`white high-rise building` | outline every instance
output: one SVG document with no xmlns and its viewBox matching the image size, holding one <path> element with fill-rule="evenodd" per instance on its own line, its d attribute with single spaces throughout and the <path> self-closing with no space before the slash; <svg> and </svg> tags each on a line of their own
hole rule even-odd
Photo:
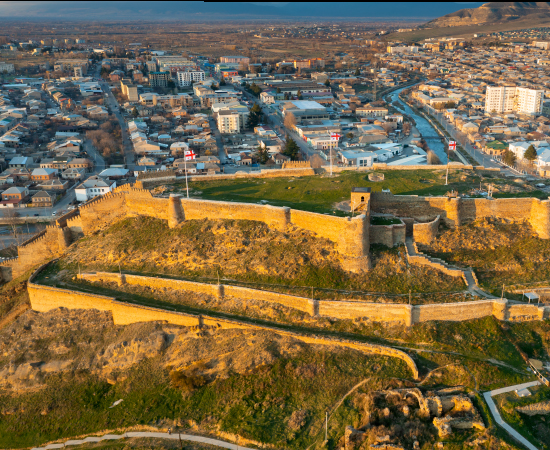
<svg viewBox="0 0 550 450">
<path fill-rule="evenodd" d="M 202 71 L 184 71 L 182 72 L 177 72 L 177 81 L 179 87 L 187 87 L 191 85 L 191 82 L 199 82 L 205 80 L 205 73 Z"/>
<path fill-rule="evenodd" d="M 488 86 L 486 92 L 485 107 L 485 111 L 489 113 L 514 113 L 536 115 L 542 113 L 542 105 L 544 97 L 544 90 L 531 89 L 513 86 L 502 86 L 496 87 Z"/>
<path fill-rule="evenodd" d="M 217 125 L 220 132 L 224 134 L 233 133 L 239 133 L 241 129 L 240 124 L 240 117 L 238 111 L 224 110 L 219 110 L 217 118 Z"/>
</svg>

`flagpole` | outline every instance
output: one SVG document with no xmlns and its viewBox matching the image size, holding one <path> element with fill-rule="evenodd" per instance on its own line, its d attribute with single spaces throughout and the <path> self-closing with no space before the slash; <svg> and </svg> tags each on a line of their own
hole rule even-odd
<svg viewBox="0 0 550 450">
<path fill-rule="evenodd" d="M 186 184 L 187 198 L 189 198 L 188 179 L 187 172 L 187 156 L 184 157 L 185 163 L 185 174 Z"/>
<path fill-rule="evenodd" d="M 329 155 L 330 161 L 330 175 L 332 178 L 332 144 L 330 147 L 330 157 Z"/>
</svg>

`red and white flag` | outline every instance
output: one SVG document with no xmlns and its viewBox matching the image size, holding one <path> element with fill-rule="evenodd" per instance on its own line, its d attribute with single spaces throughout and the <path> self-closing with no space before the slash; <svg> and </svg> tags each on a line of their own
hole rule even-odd
<svg viewBox="0 0 550 450">
<path fill-rule="evenodd" d="M 332 141 L 339 141 L 339 140 L 341 136 L 340 134 L 336 133 L 332 133 L 330 134 L 331 140 Z"/>
<path fill-rule="evenodd" d="M 192 151 L 194 150 L 188 150 L 186 151 L 185 152 L 185 159 L 186 161 L 193 160 L 195 159 L 197 155 Z"/>
<path fill-rule="evenodd" d="M 449 150 L 456 150 L 456 141 L 449 141 Z"/>
</svg>

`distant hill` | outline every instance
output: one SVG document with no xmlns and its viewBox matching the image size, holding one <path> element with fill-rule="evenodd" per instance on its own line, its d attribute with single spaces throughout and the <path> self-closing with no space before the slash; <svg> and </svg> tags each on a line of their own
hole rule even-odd
<svg viewBox="0 0 550 450">
<path fill-rule="evenodd" d="M 524 23 L 532 22 L 533 27 L 544 22 L 550 22 L 550 2 L 488 2 L 476 8 L 463 9 L 443 16 L 428 22 L 425 26 L 431 28 L 465 26 L 484 24 L 509 23 L 518 22 Z"/>
</svg>

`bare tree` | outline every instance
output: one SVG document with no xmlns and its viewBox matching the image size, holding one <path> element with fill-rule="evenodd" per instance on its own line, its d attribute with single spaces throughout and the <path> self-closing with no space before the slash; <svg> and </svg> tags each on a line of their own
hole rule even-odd
<svg viewBox="0 0 550 450">
<path fill-rule="evenodd" d="M 5 211 L 4 216 L 6 223 L 10 228 L 12 232 L 13 237 L 17 246 L 18 242 L 18 226 L 17 228 L 18 222 L 19 212 L 13 208 L 7 208 Z"/>
<path fill-rule="evenodd" d="M 430 149 L 428 149 L 427 152 L 427 164 L 432 165 L 439 165 L 442 163 L 441 162 L 438 156 Z"/>
<path fill-rule="evenodd" d="M 293 113 L 289 112 L 285 112 L 284 126 L 289 129 L 294 129 L 297 123 L 296 119 Z"/>
</svg>

